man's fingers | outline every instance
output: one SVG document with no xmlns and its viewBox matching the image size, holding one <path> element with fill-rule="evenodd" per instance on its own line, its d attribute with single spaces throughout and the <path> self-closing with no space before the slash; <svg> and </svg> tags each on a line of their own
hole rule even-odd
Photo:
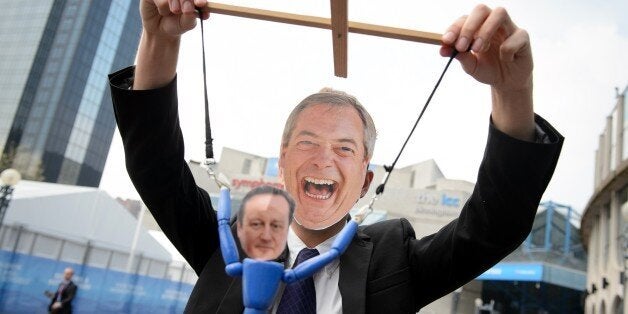
<svg viewBox="0 0 628 314">
<path fill-rule="evenodd" d="M 477 68 L 477 59 L 476 57 L 473 53 L 469 52 L 460 52 L 456 57 L 463 69 L 467 74 L 472 75 L 474 74 Z"/>
<path fill-rule="evenodd" d="M 194 0 L 194 6 L 198 9 L 200 10 L 200 18 L 204 20 L 208 19 L 210 14 L 209 8 L 207 6 L 207 0 Z"/>
<path fill-rule="evenodd" d="M 504 8 L 499 7 L 492 10 L 491 14 L 487 17 L 483 24 L 477 32 L 471 49 L 475 52 L 483 52 L 488 50 L 490 43 L 499 29 L 503 30 L 504 39 L 512 35 L 515 31 L 517 29 L 507 12 Z"/>
<path fill-rule="evenodd" d="M 205 9 L 207 9 L 207 0 L 194 0 L 194 6 L 198 8 Z"/>
<path fill-rule="evenodd" d="M 458 18 L 447 30 L 444 34 L 442 38 L 443 43 L 446 45 L 450 46 L 454 46 L 464 22 L 467 18 L 467 14 Z"/>
<path fill-rule="evenodd" d="M 195 10 L 194 4 L 192 0 L 180 0 L 182 1 L 181 4 L 183 14 L 189 14 L 194 13 L 196 9 Z"/>
<path fill-rule="evenodd" d="M 491 9 L 485 5 L 479 5 L 474 8 L 472 12 L 465 21 L 461 29 L 457 40 L 455 46 L 457 50 L 462 52 L 467 51 L 475 39 L 475 35 L 480 28 L 484 23 L 487 18 L 491 13 Z"/>
<path fill-rule="evenodd" d="M 177 14 L 181 13 L 181 7 L 180 0 L 169 0 L 169 6 L 170 12 Z"/>
<path fill-rule="evenodd" d="M 173 0 L 168 1 L 164 0 L 149 1 L 147 0 L 148 3 L 153 2 L 153 3 L 157 10 L 159 15 L 162 16 L 168 16 L 172 15 L 171 3 L 169 3 Z"/>
<path fill-rule="evenodd" d="M 531 54 L 531 50 L 528 32 L 522 29 L 517 29 L 514 33 L 505 40 L 500 47 L 500 59 L 507 62 L 513 62 L 515 58 L 528 56 Z"/>
<path fill-rule="evenodd" d="M 187 31 L 193 29 L 196 25 L 197 14 L 194 10 L 190 13 L 185 13 L 180 16 L 179 22 L 179 26 L 182 31 Z"/>
<path fill-rule="evenodd" d="M 483 52 L 487 51 L 495 34 L 502 29 L 504 36 L 503 40 L 508 37 L 518 29 L 504 8 L 499 7 L 492 10 L 485 5 L 477 5 L 469 16 L 463 16 L 457 19 L 447 30 L 441 39 L 445 45 L 453 46 L 460 52 L 471 50 L 475 52 Z"/>
</svg>

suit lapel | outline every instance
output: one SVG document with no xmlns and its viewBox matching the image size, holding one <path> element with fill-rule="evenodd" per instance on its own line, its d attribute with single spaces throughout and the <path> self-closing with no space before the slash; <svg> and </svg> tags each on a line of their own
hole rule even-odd
<svg viewBox="0 0 628 314">
<path fill-rule="evenodd" d="M 366 313 L 365 307 L 366 285 L 369 265 L 373 246 L 369 237 L 358 230 L 351 243 L 345 252 L 340 258 L 339 288 L 342 298 L 343 313 Z"/>
<path fill-rule="evenodd" d="M 242 282 L 240 277 L 235 278 L 231 277 L 231 281 L 227 290 L 224 295 L 223 300 L 221 300 L 219 307 L 216 312 L 225 313 L 238 313 L 243 312 L 244 308 L 242 296 Z"/>
</svg>

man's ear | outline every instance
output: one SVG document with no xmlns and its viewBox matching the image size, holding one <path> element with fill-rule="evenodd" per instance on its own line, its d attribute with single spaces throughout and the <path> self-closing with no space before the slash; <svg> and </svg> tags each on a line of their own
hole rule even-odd
<svg viewBox="0 0 628 314">
<path fill-rule="evenodd" d="M 368 191 L 371 183 L 374 177 L 374 172 L 370 170 L 367 170 L 364 181 L 361 193 L 360 198 L 364 197 Z"/>
<path fill-rule="evenodd" d="M 242 221 L 236 221 L 237 230 L 237 235 L 241 243 L 242 243 L 243 239 L 242 241 L 244 235 L 243 230 L 243 226 L 241 222 Z"/>
<path fill-rule="evenodd" d="M 283 176 L 284 170 L 284 166 L 285 152 L 283 146 L 283 144 L 280 148 L 280 155 L 278 161 L 278 176 L 283 183 L 284 180 Z"/>
<path fill-rule="evenodd" d="M 278 162 L 278 166 L 283 169 L 285 156 L 285 151 L 283 145 L 281 145 L 280 150 L 279 158 Z"/>
</svg>

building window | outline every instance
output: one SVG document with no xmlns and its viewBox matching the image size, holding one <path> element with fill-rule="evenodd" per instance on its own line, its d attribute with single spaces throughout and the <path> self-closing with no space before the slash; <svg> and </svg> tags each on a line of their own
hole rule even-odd
<svg viewBox="0 0 628 314">
<path fill-rule="evenodd" d="M 242 174 L 248 174 L 250 173 L 252 161 L 249 159 L 244 159 L 243 164 L 242 170 Z"/>
</svg>

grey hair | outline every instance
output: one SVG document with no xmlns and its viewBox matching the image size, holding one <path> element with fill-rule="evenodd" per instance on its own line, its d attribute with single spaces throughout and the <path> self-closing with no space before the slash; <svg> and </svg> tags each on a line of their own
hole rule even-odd
<svg viewBox="0 0 628 314">
<path fill-rule="evenodd" d="M 268 194 L 271 195 L 277 195 L 283 197 L 287 202 L 289 206 L 289 224 L 292 220 L 293 216 L 296 205 L 294 200 L 287 191 L 278 188 L 270 185 L 264 185 L 255 188 L 249 191 L 245 196 L 242 201 L 238 210 L 237 217 L 237 222 L 241 225 L 243 221 L 245 213 L 245 207 L 248 201 L 253 197 L 259 195 L 264 195 Z"/>
<path fill-rule="evenodd" d="M 345 92 L 328 88 L 323 88 L 317 93 L 311 95 L 302 100 L 292 111 L 286 121 L 282 137 L 282 146 L 285 147 L 287 146 L 294 130 L 296 121 L 300 113 L 309 107 L 318 104 L 322 104 L 329 105 L 333 107 L 341 107 L 348 106 L 354 108 L 357 112 L 362 122 L 364 131 L 364 140 L 363 144 L 365 149 L 365 159 L 369 160 L 373 155 L 377 132 L 373 120 L 368 112 L 355 97 Z"/>
</svg>

